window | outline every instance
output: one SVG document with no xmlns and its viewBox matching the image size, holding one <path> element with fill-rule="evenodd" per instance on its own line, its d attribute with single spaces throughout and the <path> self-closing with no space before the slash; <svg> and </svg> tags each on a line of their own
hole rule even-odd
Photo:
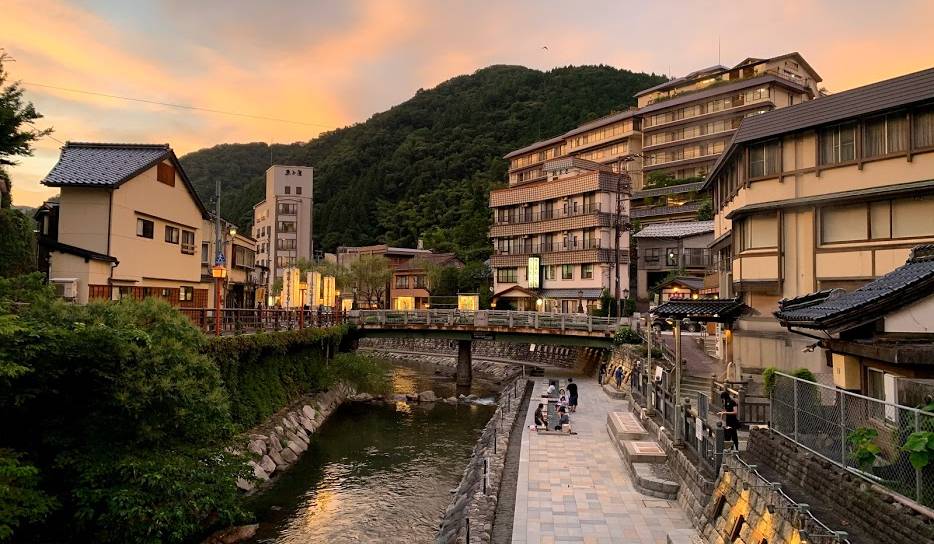
<svg viewBox="0 0 934 544">
<path fill-rule="evenodd" d="M 893 153 L 903 152 L 907 147 L 907 122 L 904 112 L 881 116 L 866 120 L 863 127 L 863 135 L 862 156 L 867 157 L 875 157 Z"/>
<path fill-rule="evenodd" d="M 296 189 L 296 195 L 301 195 L 302 193 L 302 188 L 301 186 L 297 186 Z"/>
<path fill-rule="evenodd" d="M 408 280 L 408 276 L 398 275 L 395 279 L 395 288 L 400 289 L 407 289 L 409 284 Z"/>
<path fill-rule="evenodd" d="M 292 194 L 291 193 L 291 187 L 286 185 L 284 188 L 284 191 L 286 195 Z"/>
<path fill-rule="evenodd" d="M 884 402 L 893 403 L 897 403 L 896 380 L 896 376 L 892 374 L 873 368 L 867 368 L 867 396 Z M 897 415 L 896 407 L 894 406 L 872 403 L 870 406 L 870 415 L 875 418 L 880 419 L 884 418 L 894 422 Z"/>
<path fill-rule="evenodd" d="M 286 233 L 292 233 L 296 232 L 296 222 L 292 221 L 278 221 L 278 228 L 279 232 Z"/>
<path fill-rule="evenodd" d="M 195 232 L 187 230 L 181 230 L 181 253 L 186 254 L 193 255 L 195 252 Z"/>
<path fill-rule="evenodd" d="M 593 279 L 593 264 L 581 264 L 581 279 Z"/>
<path fill-rule="evenodd" d="M 867 218 L 867 208 L 865 203 L 849 206 L 836 206 L 821 209 L 820 222 L 821 241 L 825 243 L 868 239 L 867 227 L 869 222 Z"/>
<path fill-rule="evenodd" d="M 553 265 L 544 266 L 544 280 L 556 280 L 556 267 Z"/>
<path fill-rule="evenodd" d="M 820 158 L 819 163 L 822 165 L 829 165 L 849 162 L 855 160 L 855 123 L 847 123 L 840 125 L 821 129 L 819 134 L 820 146 Z"/>
<path fill-rule="evenodd" d="M 179 290 L 179 300 L 184 302 L 185 301 L 193 301 L 194 288 L 190 286 L 182 286 Z"/>
<path fill-rule="evenodd" d="M 426 276 L 424 275 L 413 275 L 414 281 L 414 287 L 417 289 L 426 289 L 427 285 Z"/>
<path fill-rule="evenodd" d="M 925 197 L 900 199 L 892 201 L 892 238 L 902 238 L 934 235 L 934 197 Z"/>
<path fill-rule="evenodd" d="M 678 266 L 678 257 L 677 248 L 666 248 L 666 266 Z"/>
<path fill-rule="evenodd" d="M 152 239 L 154 230 L 154 223 L 149 220 L 138 218 L 137 221 L 137 236 Z"/>
<path fill-rule="evenodd" d="M 777 247 L 777 241 L 778 237 L 777 228 L 777 216 L 773 214 L 768 215 L 762 215 L 750 216 L 743 220 L 740 232 L 741 239 L 739 247 L 740 251 L 748 249 L 771 248 Z"/>
<path fill-rule="evenodd" d="M 166 225 L 165 228 L 165 242 L 173 244 L 179 244 L 179 229 L 175 227 Z"/>
<path fill-rule="evenodd" d="M 563 264 L 561 267 L 561 280 L 568 280 L 573 279 L 573 265 L 567 264 Z"/>
<path fill-rule="evenodd" d="M 201 260 L 202 264 L 210 264 L 210 244 L 203 241 L 201 249 Z"/>
<path fill-rule="evenodd" d="M 248 247 L 237 245 L 233 245 L 233 255 L 232 266 L 247 269 L 253 269 L 255 262 L 255 252 Z"/>
<path fill-rule="evenodd" d="M 297 250 L 297 239 L 281 239 L 281 238 L 276 241 L 276 245 L 278 250 Z"/>
<path fill-rule="evenodd" d="M 643 250 L 644 259 L 646 262 L 650 262 L 655 263 L 659 261 L 660 257 L 660 248 L 647 248 Z"/>
<path fill-rule="evenodd" d="M 279 203 L 278 206 L 278 213 L 281 215 L 295 215 L 298 209 L 298 205 L 294 203 Z"/>
<path fill-rule="evenodd" d="M 174 187 L 175 185 L 175 168 L 169 164 L 160 162 L 157 166 L 157 180 L 162 183 Z"/>
<path fill-rule="evenodd" d="M 929 106 L 919 109 L 913 112 L 912 131 L 913 145 L 913 149 L 920 149 L 934 146 L 934 106 Z"/>
<path fill-rule="evenodd" d="M 776 175 L 781 171 L 780 158 L 780 147 L 781 143 L 776 141 L 755 145 L 749 147 L 749 167 L 748 176 L 753 178 Z"/>
<path fill-rule="evenodd" d="M 497 282 L 502 283 L 516 283 L 517 279 L 517 268 L 498 268 L 497 271 Z"/>
</svg>

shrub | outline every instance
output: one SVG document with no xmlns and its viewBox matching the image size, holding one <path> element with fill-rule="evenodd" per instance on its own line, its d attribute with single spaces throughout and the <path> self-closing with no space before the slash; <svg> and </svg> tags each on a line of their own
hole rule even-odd
<svg viewBox="0 0 934 544">
<path fill-rule="evenodd" d="M 623 326 L 617 330 L 614 336 L 614 345 L 631 344 L 641 344 L 643 341 L 641 336 L 634 330 L 628 326 Z"/>
<path fill-rule="evenodd" d="M 817 381 L 815 375 L 809 370 L 805 368 L 800 368 L 792 373 L 792 377 L 793 376 L 802 380 L 811 382 L 816 383 Z"/>
<path fill-rule="evenodd" d="M 774 389 L 776 381 L 776 375 L 777 369 L 774 367 L 767 367 L 762 374 L 764 385 L 765 390 L 767 395 L 771 395 Z"/>
<path fill-rule="evenodd" d="M 873 465 L 882 450 L 874 442 L 878 435 L 878 431 L 871 428 L 862 427 L 856 429 L 847 435 L 847 441 L 851 448 L 850 459 L 854 461 L 861 470 L 868 471 Z"/>
</svg>

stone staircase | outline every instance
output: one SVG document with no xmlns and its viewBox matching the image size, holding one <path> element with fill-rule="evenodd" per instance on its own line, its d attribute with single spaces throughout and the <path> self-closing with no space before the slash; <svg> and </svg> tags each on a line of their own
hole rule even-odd
<svg viewBox="0 0 934 544">
<path fill-rule="evenodd" d="M 666 500 L 676 500 L 680 486 L 674 480 L 667 467 L 667 456 L 658 443 L 650 439 L 635 414 L 630 411 L 623 412 L 608 412 L 607 417 L 607 430 L 610 437 L 625 464 L 629 467 L 635 488 L 645 495 Z"/>
<path fill-rule="evenodd" d="M 683 375 L 681 381 L 681 396 L 689 398 L 692 404 L 696 404 L 697 400 L 697 393 L 703 393 L 709 397 L 712 383 L 711 376 L 703 377 L 699 376 Z"/>
</svg>

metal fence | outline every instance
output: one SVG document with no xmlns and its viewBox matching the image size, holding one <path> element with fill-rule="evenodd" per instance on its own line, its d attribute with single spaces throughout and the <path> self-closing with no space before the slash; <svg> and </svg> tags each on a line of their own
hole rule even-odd
<svg viewBox="0 0 934 544">
<path fill-rule="evenodd" d="M 724 442 L 724 430 L 721 422 L 711 423 L 708 414 L 709 400 L 706 395 L 699 393 L 696 405 L 677 403 L 672 392 L 661 382 L 657 382 L 643 370 L 643 364 L 636 364 L 631 373 L 630 390 L 633 397 L 640 405 L 654 410 L 669 429 L 680 429 L 680 436 L 688 450 L 698 459 L 700 466 L 713 475 L 717 474 L 722 461 Z"/>
<path fill-rule="evenodd" d="M 783 373 L 776 373 L 774 386 L 771 393 L 772 430 L 819 455 L 870 481 L 880 484 L 899 494 L 912 499 L 929 507 L 934 506 L 934 462 L 919 470 L 910 462 L 910 454 L 904 447 L 910 436 L 917 432 L 934 432 L 934 414 L 800 379 Z"/>
</svg>

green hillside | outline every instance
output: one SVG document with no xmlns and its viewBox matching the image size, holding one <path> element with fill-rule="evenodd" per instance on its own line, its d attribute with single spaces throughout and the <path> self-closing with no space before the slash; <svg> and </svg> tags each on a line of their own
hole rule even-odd
<svg viewBox="0 0 934 544">
<path fill-rule="evenodd" d="M 251 223 L 252 206 L 263 197 L 263 174 L 270 163 L 312 165 L 315 169 L 315 244 L 330 251 L 337 246 L 387 242 L 394 245 L 412 246 L 420 236 L 430 248 L 455 251 L 466 260 L 482 259 L 489 255 L 488 229 L 490 214 L 487 206 L 489 188 L 505 181 L 507 164 L 501 157 L 512 150 L 561 133 L 587 121 L 634 105 L 633 93 L 664 81 L 664 77 L 601 66 L 566 67 L 544 72 L 517 66 L 491 66 L 470 75 L 456 77 L 429 90 L 419 90 L 414 97 L 359 124 L 325 133 L 310 141 L 285 145 L 258 143 L 222 145 L 188 154 L 180 159 L 200 194 L 207 201 L 213 198 L 215 179 L 223 181 L 222 214 L 245 227 Z"/>
</svg>

